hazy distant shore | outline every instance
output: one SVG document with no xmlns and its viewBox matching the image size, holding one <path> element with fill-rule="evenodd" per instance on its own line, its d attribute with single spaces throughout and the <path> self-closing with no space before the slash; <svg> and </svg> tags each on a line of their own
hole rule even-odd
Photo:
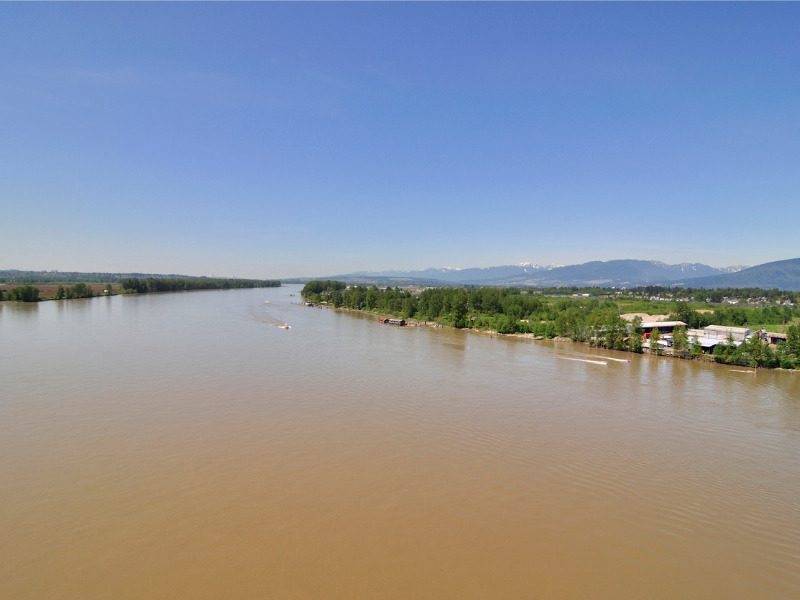
<svg viewBox="0 0 800 600">
<path fill-rule="evenodd" d="M 51 273 L 31 272 L 24 275 L 19 275 L 13 280 L 0 283 L 0 301 L 36 302 L 48 300 L 77 299 L 124 294 L 139 294 L 186 291 L 239 289 L 281 287 L 280 280 L 265 280 L 180 276 L 125 276 L 125 274 L 88 274 L 74 273 L 64 281 L 46 281 L 55 277 Z M 97 281 L 99 275 L 107 275 L 106 282 Z M 83 275 L 85 280 L 79 279 Z"/>
</svg>

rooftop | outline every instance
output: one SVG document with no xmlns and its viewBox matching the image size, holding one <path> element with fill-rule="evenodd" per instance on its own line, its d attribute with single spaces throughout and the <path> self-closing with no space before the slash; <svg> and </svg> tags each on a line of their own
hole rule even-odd
<svg viewBox="0 0 800 600">
<path fill-rule="evenodd" d="M 710 325 L 703 328 L 708 332 L 721 332 L 727 334 L 740 334 L 745 335 L 752 332 L 754 330 L 744 327 L 734 327 L 718 325 Z"/>
<path fill-rule="evenodd" d="M 685 327 L 688 325 L 681 321 L 655 321 L 653 322 L 645 322 L 641 323 L 641 327 L 644 328 L 679 327 Z"/>
</svg>

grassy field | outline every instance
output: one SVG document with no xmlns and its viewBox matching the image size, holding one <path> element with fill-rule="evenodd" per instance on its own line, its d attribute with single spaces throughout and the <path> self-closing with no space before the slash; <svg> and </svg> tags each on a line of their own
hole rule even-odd
<svg viewBox="0 0 800 600">
<path fill-rule="evenodd" d="M 786 333 L 788 328 L 793 325 L 800 325 L 800 319 L 795 319 L 789 323 L 783 324 L 765 324 L 747 325 L 752 329 L 764 329 L 770 332 L 782 333 Z"/>
</svg>

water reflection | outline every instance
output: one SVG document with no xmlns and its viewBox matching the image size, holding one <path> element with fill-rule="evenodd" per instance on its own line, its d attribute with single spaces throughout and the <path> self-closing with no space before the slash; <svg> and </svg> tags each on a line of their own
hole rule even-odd
<svg viewBox="0 0 800 600">
<path fill-rule="evenodd" d="M 7 301 L 0 303 L 0 314 L 5 313 L 6 316 L 22 319 L 34 317 L 38 314 L 39 307 L 39 303 L 31 302 L 12 302 Z"/>
</svg>

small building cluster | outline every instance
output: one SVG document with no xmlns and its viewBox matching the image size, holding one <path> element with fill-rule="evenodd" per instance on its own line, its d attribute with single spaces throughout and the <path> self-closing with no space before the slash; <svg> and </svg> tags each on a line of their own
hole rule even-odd
<svg viewBox="0 0 800 600">
<path fill-rule="evenodd" d="M 720 344 L 732 344 L 738 346 L 742 344 L 745 340 L 753 336 L 756 332 L 751 329 L 743 327 L 735 327 L 715 325 L 710 325 L 702 329 L 691 329 L 687 330 L 688 339 L 690 344 L 698 343 L 705 352 L 712 352 L 715 347 Z"/>
<path fill-rule="evenodd" d="M 717 345 L 724 344 L 739 346 L 746 340 L 757 335 L 761 340 L 773 347 L 787 340 L 787 335 L 782 333 L 770 332 L 763 330 L 755 330 L 748 328 L 717 325 L 710 325 L 700 329 L 686 329 L 689 345 L 698 344 L 704 353 L 712 353 Z M 654 329 L 658 329 L 661 336 L 657 344 L 663 349 L 672 348 L 674 330 L 679 327 L 687 327 L 686 323 L 679 321 L 666 321 L 662 322 L 650 322 L 641 324 L 644 337 L 643 347 L 650 348 L 650 335 Z"/>
</svg>

